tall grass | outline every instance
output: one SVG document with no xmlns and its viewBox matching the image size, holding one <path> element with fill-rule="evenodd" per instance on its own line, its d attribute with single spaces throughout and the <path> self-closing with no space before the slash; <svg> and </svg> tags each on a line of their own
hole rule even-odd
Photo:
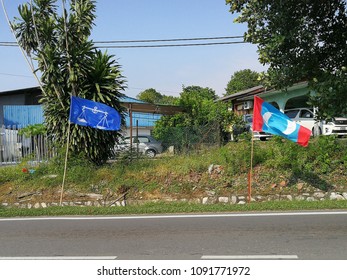
<svg viewBox="0 0 347 280">
<path fill-rule="evenodd" d="M 84 160 L 83 156 L 69 159 L 67 173 L 66 184 L 71 189 L 86 192 L 97 192 L 101 193 L 106 190 L 116 191 L 120 189 L 129 189 L 135 192 L 157 191 L 163 193 L 190 193 L 198 189 L 205 189 L 231 186 L 237 189 L 238 185 L 236 178 L 246 178 L 250 167 L 251 141 L 241 141 L 237 143 L 230 143 L 220 148 L 211 148 L 187 155 L 180 155 L 164 157 L 159 157 L 155 159 L 121 160 L 100 167 Z M 321 137 L 311 140 L 308 147 L 304 148 L 294 143 L 275 137 L 268 142 L 254 141 L 254 152 L 253 167 L 262 169 L 264 184 L 270 184 L 277 175 L 289 173 L 308 179 L 313 184 L 323 184 L 320 176 L 326 176 L 340 169 L 342 178 L 346 178 L 347 160 L 347 141 L 340 141 L 334 137 Z M 6 184 L 7 188 L 18 188 L 22 190 L 40 188 L 55 188 L 61 185 L 64 167 L 63 155 L 59 155 L 52 161 L 35 166 L 30 166 L 29 162 L 24 162 L 17 166 L 5 167 L 0 168 L 0 187 Z M 208 169 L 211 164 L 223 166 L 222 173 L 215 177 L 208 173 Z M 23 172 L 23 168 L 35 171 L 31 173 Z"/>
</svg>

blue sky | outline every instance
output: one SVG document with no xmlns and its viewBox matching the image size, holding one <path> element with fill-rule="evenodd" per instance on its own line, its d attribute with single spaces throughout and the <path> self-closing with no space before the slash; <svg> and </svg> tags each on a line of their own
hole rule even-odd
<svg viewBox="0 0 347 280">
<path fill-rule="evenodd" d="M 128 88 L 124 93 L 134 98 L 138 93 L 148 88 L 154 88 L 163 94 L 177 96 L 182 90 L 182 86 L 194 85 L 213 88 L 218 95 L 222 96 L 231 75 L 236 71 L 248 68 L 257 71 L 262 71 L 266 69 L 258 61 L 258 56 L 256 52 L 256 46 L 249 44 L 237 44 L 233 45 L 222 45 L 185 47 L 108 49 L 108 53 L 115 55 L 127 80 Z M 229 36 L 236 36 L 243 35 L 246 30 L 246 25 L 233 23 L 235 16 L 231 14 L 224 0 L 97 0 L 97 17 L 91 38 L 96 41 L 187 38 Z M 0 91 L 36 86 L 38 86 L 18 47 L 0 47 Z M 0 11 L 0 42 L 15 41 L 6 22 L 3 11 Z M 20 0 L 3 0 L 11 19 L 17 15 L 17 6 L 28 1 Z"/>
</svg>

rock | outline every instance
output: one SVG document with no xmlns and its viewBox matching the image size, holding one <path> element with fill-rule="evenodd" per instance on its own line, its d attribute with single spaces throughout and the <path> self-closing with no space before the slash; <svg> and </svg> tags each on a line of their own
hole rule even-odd
<svg viewBox="0 0 347 280">
<path fill-rule="evenodd" d="M 238 203 L 239 205 L 243 205 L 247 203 L 244 201 L 239 201 Z"/>
<path fill-rule="evenodd" d="M 306 200 L 305 199 L 305 197 L 301 195 L 299 195 L 295 197 L 295 200 L 300 201 Z"/>
<path fill-rule="evenodd" d="M 49 174 L 51 175 L 46 175 L 41 178 L 55 178 L 59 176 L 55 174 Z"/>
<path fill-rule="evenodd" d="M 281 187 L 285 187 L 287 185 L 286 180 L 285 182 L 284 180 L 280 182 L 280 185 Z"/>
<path fill-rule="evenodd" d="M 315 198 L 311 197 L 307 197 L 306 201 L 315 201 Z"/>
<path fill-rule="evenodd" d="M 341 195 L 334 192 L 333 191 L 330 195 L 329 199 L 332 200 L 345 200 L 345 198 Z"/>
<path fill-rule="evenodd" d="M 343 192 L 342 195 L 345 199 L 346 201 L 347 199 L 347 192 Z"/>
<path fill-rule="evenodd" d="M 326 197 L 324 196 L 326 195 L 322 192 L 315 192 L 314 194 L 313 192 L 313 197 L 319 199 Z"/>
<path fill-rule="evenodd" d="M 42 209 L 43 208 L 47 208 L 47 204 L 43 202 L 41 204 Z"/>
<path fill-rule="evenodd" d="M 215 174 L 220 174 L 222 173 L 224 169 L 223 166 L 219 165 L 217 165 L 211 164 L 208 168 L 208 174 L 212 175 Z"/>
<path fill-rule="evenodd" d="M 206 192 L 209 197 L 210 195 L 210 197 L 215 195 L 215 191 L 208 191 Z"/>
<path fill-rule="evenodd" d="M 26 192 L 28 193 L 24 193 L 17 196 L 18 199 L 20 199 L 31 196 L 38 194 L 42 194 L 41 193 L 35 192 Z"/>
<path fill-rule="evenodd" d="M 293 199 L 292 195 L 287 195 L 286 198 L 287 200 L 292 201 Z"/>
<path fill-rule="evenodd" d="M 88 201 L 84 204 L 87 206 L 92 206 L 92 202 L 90 201 Z"/>
<path fill-rule="evenodd" d="M 302 190 L 304 186 L 304 183 L 298 183 L 297 185 L 297 189 L 300 190 Z"/>
<path fill-rule="evenodd" d="M 214 165 L 212 163 L 208 168 L 208 173 L 211 174 L 212 174 L 213 169 Z"/>
<path fill-rule="evenodd" d="M 232 197 L 231 195 L 231 204 L 236 204 L 238 200 L 237 196 L 233 195 Z"/>
<path fill-rule="evenodd" d="M 220 203 L 228 203 L 229 202 L 229 198 L 227 197 L 219 197 L 218 200 Z"/>
<path fill-rule="evenodd" d="M 40 203 L 35 203 L 33 207 L 36 209 L 40 208 Z"/>
<path fill-rule="evenodd" d="M 208 202 L 209 197 L 208 199 L 208 197 L 204 197 L 202 200 L 202 204 L 207 204 Z"/>
</svg>

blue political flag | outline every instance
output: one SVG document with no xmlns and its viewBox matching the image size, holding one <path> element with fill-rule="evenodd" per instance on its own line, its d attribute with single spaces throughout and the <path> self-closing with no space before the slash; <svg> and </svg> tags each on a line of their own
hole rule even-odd
<svg viewBox="0 0 347 280">
<path fill-rule="evenodd" d="M 87 126 L 103 130 L 120 130 L 121 122 L 121 116 L 118 111 L 111 107 L 102 103 L 96 102 L 90 100 L 72 96 L 71 99 L 69 120 L 73 123 L 84 126 Z"/>
</svg>

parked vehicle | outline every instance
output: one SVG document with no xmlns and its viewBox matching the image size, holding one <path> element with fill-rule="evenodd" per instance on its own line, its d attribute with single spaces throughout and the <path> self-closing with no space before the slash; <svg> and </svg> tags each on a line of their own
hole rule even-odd
<svg viewBox="0 0 347 280">
<path fill-rule="evenodd" d="M 253 119 L 253 115 L 251 114 L 247 114 L 243 116 L 243 118 L 246 124 L 246 127 L 248 127 L 248 132 L 253 133 L 253 138 L 258 139 L 262 141 L 266 141 L 268 139 L 272 137 L 272 134 L 271 134 L 264 132 L 253 132 L 252 127 Z"/>
<path fill-rule="evenodd" d="M 329 121 L 323 121 L 319 123 L 318 132 L 319 134 L 328 135 L 336 135 L 339 137 L 347 136 L 347 118 L 339 117 L 337 117 Z"/>
<path fill-rule="evenodd" d="M 155 157 L 158 154 L 162 153 L 163 149 L 162 143 L 153 138 L 152 136 L 148 135 L 139 135 L 137 136 L 133 136 L 132 139 L 132 150 L 136 152 L 138 151 L 138 152 L 147 156 L 151 158 Z M 115 147 L 115 151 L 118 152 L 126 152 L 130 150 L 130 137 L 125 137 L 122 142 L 116 145 Z"/>
<path fill-rule="evenodd" d="M 313 109 L 307 108 L 297 108 L 295 109 L 285 110 L 285 114 L 291 119 L 295 121 L 301 125 L 311 130 L 313 136 L 324 135 L 332 135 L 332 134 L 340 136 L 347 136 L 347 118 L 337 117 L 329 121 L 318 121 L 314 119 L 315 114 Z"/>
<path fill-rule="evenodd" d="M 232 139 L 230 140 L 235 141 L 238 137 L 238 136 L 244 133 L 249 133 L 253 134 L 253 138 L 256 139 L 260 139 L 258 140 L 264 141 L 272 137 L 272 135 L 268 133 L 262 132 L 253 132 L 252 128 L 253 116 L 252 114 L 247 114 L 242 116 L 243 124 L 234 125 L 233 127 L 232 134 Z"/>
</svg>

